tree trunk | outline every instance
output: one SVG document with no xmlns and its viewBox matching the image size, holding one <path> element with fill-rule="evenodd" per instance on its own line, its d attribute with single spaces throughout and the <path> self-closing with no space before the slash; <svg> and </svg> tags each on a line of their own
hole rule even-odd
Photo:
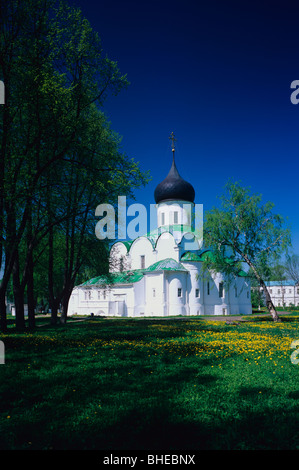
<svg viewBox="0 0 299 470">
<path fill-rule="evenodd" d="M 68 290 L 63 297 L 62 302 L 62 310 L 60 322 L 63 324 L 66 324 L 67 320 L 67 314 L 69 301 L 70 295 Z"/>
<path fill-rule="evenodd" d="M 23 289 L 20 283 L 19 270 L 19 258 L 17 254 L 14 264 L 13 271 L 13 290 L 15 307 L 16 325 L 16 329 L 20 331 L 25 329 L 24 306 L 24 287 Z"/>
<path fill-rule="evenodd" d="M 267 288 L 263 280 L 261 278 L 260 280 L 260 284 L 263 289 L 264 295 L 265 295 L 266 305 L 267 308 L 272 317 L 274 322 L 280 322 L 281 320 L 278 315 L 275 307 L 271 299 L 271 297 Z"/>
<path fill-rule="evenodd" d="M 279 322 L 281 321 L 278 315 L 275 307 L 271 299 L 271 297 L 269 292 L 265 283 L 257 271 L 255 267 L 251 261 L 246 254 L 239 252 L 249 266 L 251 267 L 254 274 L 259 283 L 263 290 L 265 297 L 266 302 L 266 306 L 273 319 L 274 322 Z"/>
<path fill-rule="evenodd" d="M 28 213 L 27 236 L 27 253 L 28 258 L 27 262 L 27 266 L 24 273 L 24 277 L 23 282 L 27 284 L 27 293 L 28 315 L 28 324 L 30 329 L 35 329 L 35 312 L 34 289 L 34 268 L 33 257 L 32 234 L 32 209 L 30 206 L 30 210 Z"/>
<path fill-rule="evenodd" d="M 56 299 L 50 299 L 50 303 L 51 313 L 51 325 L 53 325 L 53 326 L 57 324 L 58 314 L 58 303 Z"/>
<path fill-rule="evenodd" d="M 62 324 L 66 324 L 67 322 L 67 305 L 65 309 L 64 303 L 63 302 L 61 317 L 60 320 L 61 325 Z"/>
<path fill-rule="evenodd" d="M 6 299 L 5 297 L 6 291 L 1 285 L 0 290 L 0 323 L 1 331 L 3 332 L 7 331 L 7 324 L 6 305 Z"/>
<path fill-rule="evenodd" d="M 28 269 L 27 288 L 27 292 L 28 314 L 28 322 L 30 330 L 35 328 L 35 310 L 34 289 L 33 268 L 33 263 L 32 254 L 31 252 Z"/>
<path fill-rule="evenodd" d="M 49 233 L 48 246 L 49 250 L 48 261 L 48 286 L 49 304 L 51 311 L 51 325 L 57 325 L 59 300 L 55 297 L 54 290 L 54 280 L 53 269 L 54 261 L 53 232 L 53 227 L 50 226 Z M 49 223 L 50 225 L 50 218 Z"/>
</svg>

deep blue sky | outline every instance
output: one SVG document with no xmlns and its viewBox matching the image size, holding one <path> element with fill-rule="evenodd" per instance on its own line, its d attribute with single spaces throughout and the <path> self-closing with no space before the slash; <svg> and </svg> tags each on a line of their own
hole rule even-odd
<svg viewBox="0 0 299 470">
<path fill-rule="evenodd" d="M 109 97 L 104 109 L 113 129 L 123 136 L 122 147 L 125 153 L 139 162 L 142 170 L 150 170 L 152 179 L 146 188 L 135 192 L 137 201 L 146 205 L 154 203 L 153 194 L 155 187 L 168 173 L 171 164 L 170 131 L 174 132 L 177 139 L 176 162 L 180 175 L 195 187 L 197 203 L 202 203 L 205 211 L 220 203 L 216 197 L 221 195 L 223 187 L 229 178 L 251 187 L 252 191 L 263 195 L 263 201 L 274 201 L 276 212 L 288 218 L 292 228 L 294 251 L 299 254 L 299 221 L 298 198 L 299 166 L 299 105 L 293 105 L 290 100 L 292 80 L 299 80 L 299 2 L 283 1 L 239 1 L 141 0 L 72 0 L 71 3 L 81 7 L 83 13 L 101 37 L 103 48 L 109 58 L 116 61 L 122 73 L 127 74 L 131 85 L 116 97 Z"/>
</svg>

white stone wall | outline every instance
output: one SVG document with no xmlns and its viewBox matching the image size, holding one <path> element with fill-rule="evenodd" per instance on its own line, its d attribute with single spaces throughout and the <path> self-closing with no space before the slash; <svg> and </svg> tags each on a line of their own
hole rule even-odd
<svg viewBox="0 0 299 470">
<path fill-rule="evenodd" d="M 200 268 L 200 263 L 188 261 L 183 264 L 189 272 L 171 272 L 165 271 L 148 273 L 139 281 L 130 285 L 115 286 L 110 289 L 100 289 L 96 287 L 74 289 L 69 304 L 69 314 L 89 315 L 92 313 L 96 315 L 139 316 L 206 315 L 252 314 L 250 286 L 245 277 L 239 277 L 227 284 L 220 273 L 213 276 L 208 274 L 202 275 Z M 219 296 L 220 283 L 223 283 L 223 296 Z"/>
<path fill-rule="evenodd" d="M 252 314 L 251 297 L 251 291 L 249 282 L 246 278 L 242 277 L 238 277 L 230 282 L 229 289 L 229 298 L 230 308 L 231 314 Z"/>
<path fill-rule="evenodd" d="M 277 307 L 286 307 L 294 305 L 295 306 L 299 306 L 299 285 L 295 286 L 284 285 L 282 280 L 282 282 L 276 285 L 271 286 L 267 286 L 273 303 Z"/>
<path fill-rule="evenodd" d="M 165 316 L 165 297 L 164 280 L 163 271 L 158 273 L 147 273 L 145 276 L 145 316 Z"/>
<path fill-rule="evenodd" d="M 134 270 L 135 269 L 141 269 L 141 256 L 145 256 L 145 268 L 149 267 L 149 266 L 157 261 L 156 254 L 154 250 L 153 251 L 153 246 L 151 242 L 145 237 L 141 237 L 134 240 L 131 246 L 129 253 L 131 261 L 131 265 L 130 269 Z"/>
<path fill-rule="evenodd" d="M 165 272 L 166 282 L 166 294 L 167 314 L 168 316 L 177 315 L 186 315 L 190 312 L 187 303 L 187 284 L 188 272 Z M 181 291 L 181 295 L 178 295 L 179 288 Z"/>
<path fill-rule="evenodd" d="M 203 281 L 200 275 L 200 268 L 198 262 L 193 262 L 189 261 L 181 264 L 191 273 L 187 277 L 187 297 L 186 301 L 189 315 L 204 315 L 204 300 Z"/>
<path fill-rule="evenodd" d="M 146 305 L 145 301 L 146 297 L 145 286 L 145 280 L 143 277 L 141 280 L 135 283 L 134 284 L 132 288 L 134 289 L 134 303 L 133 316 L 139 317 L 140 316 L 144 316 L 146 311 Z"/>
<path fill-rule="evenodd" d="M 179 249 L 172 234 L 168 232 L 163 232 L 159 237 L 156 244 L 156 260 L 159 261 L 163 260 L 167 258 L 172 258 L 178 262 L 179 262 Z"/>
<path fill-rule="evenodd" d="M 156 205 L 157 211 L 157 221 L 158 227 L 163 226 L 178 224 L 191 225 L 192 219 L 192 213 L 194 209 L 194 203 L 183 201 L 175 200 L 177 201 L 167 201 L 161 202 Z M 175 215 L 175 211 L 177 214 L 177 220 L 176 222 Z"/>
</svg>

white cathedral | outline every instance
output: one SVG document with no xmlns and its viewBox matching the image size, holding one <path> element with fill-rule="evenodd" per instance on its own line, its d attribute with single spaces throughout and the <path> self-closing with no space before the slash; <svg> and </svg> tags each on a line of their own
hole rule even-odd
<svg viewBox="0 0 299 470">
<path fill-rule="evenodd" d="M 68 315 L 93 315 L 135 317 L 147 316 L 151 317 L 209 315 L 251 314 L 252 310 L 249 280 L 243 270 L 228 284 L 221 273 L 203 273 L 202 262 L 205 256 L 209 256 L 210 252 L 209 248 L 203 248 L 201 236 L 194 226 L 194 208 L 195 192 L 193 186 L 182 178 L 176 168 L 173 144 L 172 148 L 173 158 L 172 165 L 167 176 L 156 188 L 154 194 L 157 213 L 157 228 L 146 234 L 129 241 L 118 241 L 113 244 L 110 251 L 110 273 L 93 278 L 74 288 L 69 302 Z"/>
</svg>

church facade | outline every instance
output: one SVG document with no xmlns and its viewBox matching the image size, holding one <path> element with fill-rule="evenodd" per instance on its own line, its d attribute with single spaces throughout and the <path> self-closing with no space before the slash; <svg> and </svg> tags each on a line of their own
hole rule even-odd
<svg viewBox="0 0 299 470">
<path fill-rule="evenodd" d="M 221 273 L 211 273 L 203 272 L 202 265 L 203 259 L 211 254 L 209 249 L 202 246 L 202 241 L 194 226 L 194 208 L 195 192 L 193 186 L 181 177 L 176 166 L 173 147 L 173 161 L 168 175 L 156 188 L 154 194 L 157 213 L 157 228 L 146 234 L 130 241 L 118 241 L 113 244 L 110 253 L 110 273 L 93 278 L 74 288 L 69 303 L 68 314 L 140 317 L 144 316 L 211 315 L 250 314 L 252 310 L 251 305 L 250 284 L 244 272 L 240 272 L 229 284 Z"/>
</svg>

